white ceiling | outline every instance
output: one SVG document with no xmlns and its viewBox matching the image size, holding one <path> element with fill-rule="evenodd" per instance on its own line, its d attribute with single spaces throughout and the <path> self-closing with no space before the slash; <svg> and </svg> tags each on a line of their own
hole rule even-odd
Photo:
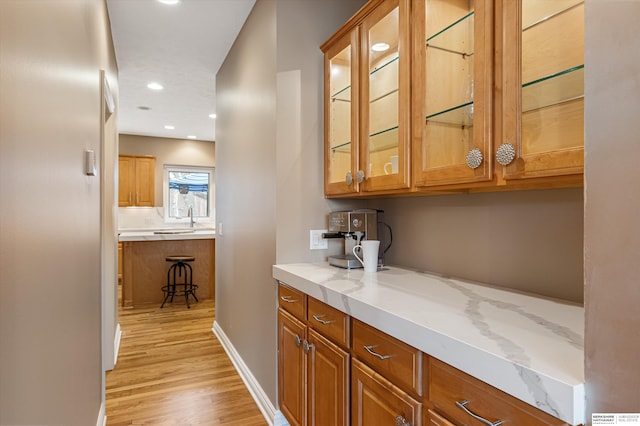
<svg viewBox="0 0 640 426">
<path fill-rule="evenodd" d="M 156 0 L 107 0 L 112 32 L 119 72 L 119 98 L 118 133 L 185 139 L 190 135 L 195 135 L 197 140 L 215 141 L 215 120 L 208 117 L 215 112 L 215 76 L 256 0 L 182 0 L 176 5 L 165 5 Z M 164 90 L 152 91 L 146 87 L 149 82 L 158 82 L 164 86 Z M 173 125 L 176 129 L 166 130 L 164 125 Z M 143 111 L 138 107 L 149 107 Z"/>
</svg>

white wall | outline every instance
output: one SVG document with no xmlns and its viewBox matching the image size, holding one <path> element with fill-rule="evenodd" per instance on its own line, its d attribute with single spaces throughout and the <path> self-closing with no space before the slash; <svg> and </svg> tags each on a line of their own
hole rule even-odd
<svg viewBox="0 0 640 426">
<path fill-rule="evenodd" d="M 585 153 L 585 306 L 586 310 L 585 365 L 588 419 L 593 412 L 640 412 L 640 371 L 638 367 L 640 316 L 638 305 L 640 298 L 640 233 L 637 213 L 640 209 L 640 168 L 637 163 L 640 150 L 637 136 L 640 132 L 640 56 L 628 52 L 638 52 L 640 48 L 640 36 L 634 28 L 640 16 L 640 2 L 620 0 L 592 0 L 586 2 L 585 61 L 585 130 L 586 134 Z"/>
<path fill-rule="evenodd" d="M 104 373 L 101 362 L 101 177 L 85 177 L 83 158 L 85 148 L 94 150 L 101 165 L 100 69 L 106 69 L 110 82 L 118 83 L 105 2 L 101 0 L 41 1 L 0 1 L 0 234 L 0 424 L 95 425 L 103 402 Z"/>
</svg>

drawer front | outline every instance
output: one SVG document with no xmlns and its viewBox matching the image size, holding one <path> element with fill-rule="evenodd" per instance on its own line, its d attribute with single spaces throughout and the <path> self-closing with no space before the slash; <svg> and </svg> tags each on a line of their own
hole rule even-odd
<svg viewBox="0 0 640 426">
<path fill-rule="evenodd" d="M 342 312 L 330 306 L 311 297 L 308 297 L 308 325 L 335 343 L 345 348 L 348 348 L 349 342 L 349 316 Z"/>
<path fill-rule="evenodd" d="M 307 296 L 303 293 L 279 282 L 279 298 L 278 302 L 280 307 L 290 313 L 301 321 L 306 321 Z"/>
<path fill-rule="evenodd" d="M 352 351 L 356 357 L 372 367 L 376 371 L 390 380 L 399 387 L 415 395 L 422 396 L 422 355 L 420 351 L 380 331 L 357 320 L 352 319 L 353 347 Z"/>
<path fill-rule="evenodd" d="M 475 419 L 473 415 L 478 416 L 490 422 L 502 421 L 502 425 L 525 425 L 529 426 L 548 425 L 565 425 L 566 423 L 483 382 L 434 358 L 429 358 L 429 397 L 436 410 L 458 424 L 469 426 L 483 426 L 487 424 Z"/>
</svg>

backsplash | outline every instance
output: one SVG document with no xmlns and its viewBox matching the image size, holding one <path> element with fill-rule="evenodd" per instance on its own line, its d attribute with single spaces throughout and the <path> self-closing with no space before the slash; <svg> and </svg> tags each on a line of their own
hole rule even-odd
<svg viewBox="0 0 640 426">
<path fill-rule="evenodd" d="M 118 231 L 126 230 L 151 229 L 184 228 L 187 223 L 166 223 L 164 217 L 164 207 L 118 207 Z M 198 218 L 194 227 L 201 228 L 214 228 L 214 223 Z"/>
</svg>

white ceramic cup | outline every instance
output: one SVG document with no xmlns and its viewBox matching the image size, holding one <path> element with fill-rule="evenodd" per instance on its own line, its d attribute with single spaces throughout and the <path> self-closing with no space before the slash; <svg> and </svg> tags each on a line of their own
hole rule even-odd
<svg viewBox="0 0 640 426">
<path fill-rule="evenodd" d="M 364 272 L 376 272 L 378 265 L 378 257 L 379 251 L 380 241 L 376 240 L 363 240 L 360 244 L 353 246 L 353 252 L 354 256 L 361 262 L 364 267 Z M 360 249 L 362 253 L 362 259 L 357 253 L 358 249 Z"/>
<path fill-rule="evenodd" d="M 394 155 L 390 157 L 390 162 L 385 163 L 384 168 L 385 175 L 386 174 L 397 174 L 398 172 L 398 155 Z"/>
</svg>

